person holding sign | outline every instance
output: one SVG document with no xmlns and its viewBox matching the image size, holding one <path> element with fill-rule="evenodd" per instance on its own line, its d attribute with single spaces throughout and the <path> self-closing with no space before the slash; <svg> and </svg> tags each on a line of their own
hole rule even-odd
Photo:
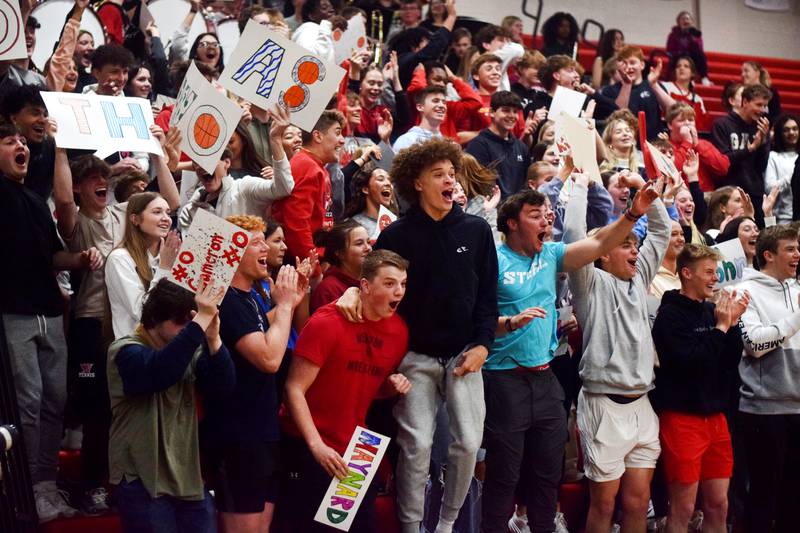
<svg viewBox="0 0 800 533">
<path fill-rule="evenodd" d="M 306 258 L 314 246 L 312 237 L 313 233 L 321 228 L 329 228 L 333 225 L 331 180 L 325 165 L 338 161 L 340 152 L 344 142 L 342 131 L 344 124 L 344 117 L 337 111 L 328 110 L 323 112 L 311 132 L 302 132 L 303 144 L 301 151 L 294 155 L 291 160 L 292 174 L 295 180 L 295 186 L 290 197 L 274 202 L 272 213 L 274 218 L 283 225 L 290 257 Z"/>
<path fill-rule="evenodd" d="M 497 223 L 506 240 L 497 250 L 499 269 L 497 283 L 499 316 L 491 352 L 483 368 L 483 378 L 487 393 L 484 444 L 486 451 L 486 478 L 483 494 L 483 532 L 507 532 L 508 514 L 522 469 L 524 504 L 528 508 L 531 532 L 553 531 L 565 443 L 567 439 L 564 392 L 551 366 L 559 342 L 557 334 L 556 279 L 558 272 L 572 272 L 590 265 L 629 237 L 636 216 L 624 217 L 593 235 L 570 243 L 545 242 L 552 227 L 545 195 L 529 189 L 509 197 L 499 208 Z M 573 173 L 570 179 L 574 180 L 572 197 L 567 207 L 566 222 L 578 219 L 585 225 L 589 179 L 585 174 Z M 641 214 L 655 201 L 656 195 L 651 185 L 636 196 L 631 210 Z"/>
<path fill-rule="evenodd" d="M 583 328 L 583 356 L 578 369 L 584 385 L 578 399 L 577 422 L 584 451 L 586 476 L 590 479 L 590 506 L 587 521 L 587 533 L 609 532 L 617 493 L 622 489 L 623 529 L 634 531 L 644 531 L 648 505 L 650 483 L 660 451 L 658 436 L 658 420 L 646 395 L 653 387 L 655 354 L 652 344 L 647 308 L 647 290 L 663 260 L 669 240 L 669 216 L 660 200 L 651 200 L 648 211 L 648 235 L 639 249 L 636 234 L 630 233 L 623 243 L 600 257 L 598 269 L 591 263 L 569 274 L 575 316 Z M 573 243 L 586 236 L 586 222 L 583 216 L 566 218 L 563 243 Z M 643 189 L 639 194 L 660 194 L 663 188 L 663 178 Z M 625 211 L 622 217 L 633 223 L 645 214 L 634 207 Z"/>
<path fill-rule="evenodd" d="M 182 232 L 188 231 L 197 209 L 203 209 L 222 217 L 238 214 L 266 216 L 272 201 L 288 197 L 295 186 L 295 180 L 283 147 L 283 134 L 290 125 L 288 111 L 277 106 L 275 111 L 270 113 L 272 120 L 270 128 L 269 139 L 272 157 L 273 179 L 265 179 L 259 176 L 246 176 L 240 179 L 235 179 L 228 173 L 231 163 L 231 153 L 229 148 L 224 149 L 221 159 L 217 163 L 212 175 L 197 163 L 192 164 L 201 185 L 180 212 L 179 223 Z"/>
<path fill-rule="evenodd" d="M 703 528 L 712 531 L 726 530 L 727 494 L 734 461 L 731 439 L 725 414 L 730 408 L 731 392 L 737 381 L 737 368 L 743 348 L 738 322 L 750 302 L 747 291 L 722 292 L 716 304 L 711 302 L 718 281 L 717 266 L 721 256 L 715 249 L 690 243 L 678 254 L 676 262 L 681 287 L 664 293 L 653 327 L 653 336 L 660 364 L 656 371 L 657 387 L 650 396 L 659 412 L 662 455 L 670 502 L 666 528 L 671 531 L 685 531 L 694 512 L 698 488 L 702 491 Z"/>
<path fill-rule="evenodd" d="M 408 328 L 396 311 L 405 293 L 408 262 L 397 254 L 387 250 L 376 250 L 364 257 L 360 275 L 360 298 L 364 322 L 352 323 L 339 313 L 334 304 L 323 306 L 310 319 L 297 340 L 286 386 L 286 408 L 282 413 L 282 424 L 289 436 L 286 449 L 291 451 L 291 457 L 286 458 L 292 473 L 287 504 L 291 507 L 292 525 L 295 530 L 304 532 L 327 531 L 331 529 L 314 522 L 312 518 L 333 477 L 341 479 L 341 492 L 357 484 L 356 479 L 366 473 L 363 466 L 356 469 L 342 458 L 356 426 L 366 426 L 367 409 L 375 398 L 409 393 L 412 386 L 408 379 L 396 369 L 408 350 Z M 376 482 L 369 487 L 359 487 L 367 491 L 350 529 L 354 532 L 374 531 L 376 527 L 373 505 L 376 492 Z"/>
<path fill-rule="evenodd" d="M 232 392 L 236 381 L 235 369 L 228 351 L 220 337 L 219 305 L 225 293 L 224 288 L 203 283 L 195 295 L 163 278 L 151 290 L 143 306 L 141 322 L 132 334 L 114 342 L 109 349 L 108 381 L 113 413 L 110 435 L 110 482 L 116 485 L 116 497 L 123 529 L 127 531 L 156 531 L 171 525 L 174 531 L 182 533 L 211 533 L 216 531 L 216 516 L 213 501 L 201 478 L 198 437 L 197 388 L 209 403 Z"/>
<path fill-rule="evenodd" d="M 401 398 L 394 411 L 399 426 L 397 441 L 401 451 L 397 471 L 398 513 L 404 532 L 418 531 L 423 518 L 425 485 L 428 476 L 437 415 L 444 402 L 450 419 L 448 430 L 453 439 L 448 451 L 447 476 L 437 530 L 449 533 L 464 502 L 473 477 L 477 454 L 482 439 L 485 410 L 481 369 L 493 341 L 497 323 L 497 261 L 492 231 L 486 220 L 464 213 L 454 202 L 456 175 L 461 165 L 461 149 L 456 143 L 441 138 L 410 146 L 394 159 L 391 173 L 399 194 L 412 205 L 406 215 L 391 224 L 381 232 L 375 247 L 394 251 L 410 261 L 408 292 L 397 310 L 409 325 L 409 351 L 398 369 L 409 378 L 413 386 L 410 393 Z M 350 288 L 336 304 L 351 321 L 361 321 L 359 290 Z"/>
<path fill-rule="evenodd" d="M 757 243 L 757 261 L 761 268 L 760 272 L 752 272 L 750 278 L 739 285 L 738 290 L 748 290 L 752 300 L 740 320 L 745 353 L 738 367 L 742 382 L 737 427 L 744 439 L 749 484 L 745 501 L 744 524 L 747 532 L 768 531 L 774 525 L 776 531 L 791 531 L 794 526 L 794 507 L 800 495 L 795 474 L 800 466 L 796 451 L 800 446 L 800 390 L 796 384 L 800 366 L 800 290 L 795 280 L 800 255 L 797 230 L 781 225 L 767 228 L 760 233 Z"/>
<path fill-rule="evenodd" d="M 224 530 L 240 533 L 259 533 L 269 529 L 277 490 L 278 445 L 279 437 L 276 375 L 285 354 L 291 330 L 292 314 L 306 295 L 308 287 L 307 277 L 300 278 L 293 266 L 282 266 L 270 291 L 274 312 L 269 320 L 259 308 L 251 293 L 253 287 L 268 276 L 270 247 L 266 244 L 264 220 L 258 217 L 239 215 L 227 219 L 249 233 L 249 241 L 220 308 L 220 335 L 225 345 L 229 347 L 236 369 L 236 385 L 231 395 L 206 404 L 206 417 L 201 428 L 202 445 L 216 480 L 216 499 Z"/>
</svg>

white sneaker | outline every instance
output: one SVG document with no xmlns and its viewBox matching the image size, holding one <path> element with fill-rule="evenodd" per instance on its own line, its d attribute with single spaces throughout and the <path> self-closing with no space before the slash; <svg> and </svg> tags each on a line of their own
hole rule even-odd
<svg viewBox="0 0 800 533">
<path fill-rule="evenodd" d="M 554 527 L 555 525 L 554 533 L 569 533 L 567 527 L 567 523 L 564 514 L 561 512 L 556 512 L 554 520 Z"/>
<path fill-rule="evenodd" d="M 34 486 L 34 494 L 37 513 L 40 524 L 51 521 L 59 517 L 59 510 L 54 505 L 50 498 L 48 493 L 40 491 L 37 486 Z"/>
<path fill-rule="evenodd" d="M 531 533 L 528 523 L 527 515 L 518 515 L 514 512 L 508 523 L 508 527 L 511 532 L 516 533 Z"/>
</svg>

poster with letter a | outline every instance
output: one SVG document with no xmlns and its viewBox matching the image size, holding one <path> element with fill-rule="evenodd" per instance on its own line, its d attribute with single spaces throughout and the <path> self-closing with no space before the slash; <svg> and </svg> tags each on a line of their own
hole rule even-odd
<svg viewBox="0 0 800 533">
<path fill-rule="evenodd" d="M 277 103 L 290 112 L 291 122 L 306 131 L 311 131 L 325 107 L 337 90 L 345 72 L 341 67 L 321 59 L 306 49 L 251 19 L 248 23 L 219 80 L 226 89 L 262 109 L 273 109 Z"/>
<path fill-rule="evenodd" d="M 248 244 L 250 235 L 247 231 L 203 209 L 198 209 L 183 242 L 169 277 L 171 281 L 195 293 L 202 282 L 213 281 L 214 286 L 227 288 L 230 284 Z"/>
<path fill-rule="evenodd" d="M 333 478 L 329 487 L 316 513 L 314 520 L 331 527 L 344 531 L 349 531 L 361 503 L 377 471 L 378 467 L 387 448 L 390 438 L 367 429 L 357 425 L 345 452 L 342 456 L 348 467 L 348 475 L 343 479 Z"/>
</svg>

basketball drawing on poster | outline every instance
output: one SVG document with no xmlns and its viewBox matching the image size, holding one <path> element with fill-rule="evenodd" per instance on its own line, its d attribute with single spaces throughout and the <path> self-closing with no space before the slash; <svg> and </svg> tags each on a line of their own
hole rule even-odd
<svg viewBox="0 0 800 533">
<path fill-rule="evenodd" d="M 345 73 L 344 69 L 332 63 L 323 61 L 295 43 L 250 19 L 219 80 L 226 89 L 262 109 L 271 109 L 277 104 L 290 111 L 292 123 L 306 131 L 310 131 L 334 94 Z"/>
<path fill-rule="evenodd" d="M 173 117 L 178 116 L 175 127 L 179 129 L 182 135 L 181 150 L 208 173 L 212 174 L 241 117 L 243 111 L 241 107 L 221 93 L 201 75 L 193 63 L 181 89 Z"/>
<path fill-rule="evenodd" d="M 0 60 L 22 59 L 27 58 L 27 52 L 21 15 L 19 4 L 17 0 L 0 0 L 0 14 L 3 16 L 0 19 Z"/>
</svg>

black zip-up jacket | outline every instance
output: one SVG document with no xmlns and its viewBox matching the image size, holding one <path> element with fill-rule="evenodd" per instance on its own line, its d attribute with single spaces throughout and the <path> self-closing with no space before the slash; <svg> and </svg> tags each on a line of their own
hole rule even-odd
<svg viewBox="0 0 800 533">
<path fill-rule="evenodd" d="M 498 182 L 503 199 L 524 189 L 527 183 L 527 170 L 530 164 L 529 148 L 511 133 L 505 140 L 492 132 L 489 128 L 485 128 L 467 145 L 466 152 L 472 155 L 482 165 L 493 168 L 498 172 Z"/>
<path fill-rule="evenodd" d="M 446 360 L 456 356 L 469 344 L 483 345 L 489 350 L 493 341 L 498 319 L 497 294 L 498 267 L 496 251 L 490 226 L 481 218 L 466 214 L 456 205 L 441 221 L 434 221 L 417 205 L 413 205 L 405 216 L 399 219 L 382 231 L 374 248 L 392 250 L 410 262 L 406 292 L 398 310 L 409 326 L 409 348 L 413 351 Z"/>
<path fill-rule="evenodd" d="M 654 324 L 652 333 L 660 364 L 656 371 L 655 390 L 650 394 L 655 407 L 660 410 L 667 410 L 696 415 L 709 415 L 725 412 L 730 406 L 738 385 L 738 375 L 737 368 L 743 348 L 739 326 L 732 327 L 725 333 L 716 328 L 715 305 L 709 302 L 698 302 L 680 294 L 677 289 L 664 293 Z"/>
</svg>

